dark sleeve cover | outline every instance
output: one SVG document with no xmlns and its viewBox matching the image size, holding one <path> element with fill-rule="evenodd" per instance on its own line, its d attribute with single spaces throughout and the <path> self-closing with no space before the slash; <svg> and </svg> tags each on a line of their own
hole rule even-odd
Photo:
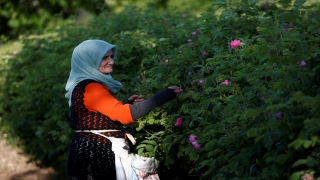
<svg viewBox="0 0 320 180">
<path fill-rule="evenodd" d="M 170 89 L 166 88 L 148 99 L 145 100 L 141 102 L 131 105 L 130 106 L 131 114 L 133 119 L 137 119 L 145 115 L 155 109 L 155 108 L 160 106 L 168 101 L 173 100 L 176 96 L 176 94 L 173 89 Z"/>
</svg>

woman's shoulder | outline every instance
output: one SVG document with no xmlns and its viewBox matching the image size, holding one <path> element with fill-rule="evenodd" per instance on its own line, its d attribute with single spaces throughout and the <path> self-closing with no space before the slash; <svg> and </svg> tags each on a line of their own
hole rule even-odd
<svg viewBox="0 0 320 180">
<path fill-rule="evenodd" d="M 97 82 L 95 83 L 99 83 L 101 82 L 91 79 L 85 79 L 79 82 L 82 83 L 92 83 Z"/>
<path fill-rule="evenodd" d="M 95 80 L 90 79 L 86 79 L 81 81 L 75 86 L 75 89 L 80 90 L 80 91 L 86 89 L 84 88 L 90 84 L 96 84 L 102 86 L 103 86 L 102 83 L 99 82 Z"/>
<path fill-rule="evenodd" d="M 78 83 L 78 85 L 83 86 L 87 86 L 89 84 L 93 83 L 97 83 L 102 85 L 103 84 L 98 81 L 90 79 L 84 79 L 86 80 L 82 80 L 82 81 Z"/>
</svg>

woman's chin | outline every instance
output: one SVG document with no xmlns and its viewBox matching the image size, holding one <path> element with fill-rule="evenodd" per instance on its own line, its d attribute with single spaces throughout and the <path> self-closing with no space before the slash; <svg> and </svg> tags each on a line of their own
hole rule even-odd
<svg viewBox="0 0 320 180">
<path fill-rule="evenodd" d="M 100 71 L 101 73 L 105 74 L 109 74 L 114 70 L 111 69 L 106 70 Z"/>
</svg>

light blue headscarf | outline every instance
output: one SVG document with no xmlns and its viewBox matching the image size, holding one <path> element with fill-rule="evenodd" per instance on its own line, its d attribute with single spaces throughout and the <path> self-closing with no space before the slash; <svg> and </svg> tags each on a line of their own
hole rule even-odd
<svg viewBox="0 0 320 180">
<path fill-rule="evenodd" d="M 69 106 L 71 106 L 71 100 L 72 92 L 75 86 L 80 82 L 86 79 L 90 79 L 95 80 L 100 82 L 108 88 L 111 92 L 115 93 L 119 91 L 122 87 L 121 83 L 113 79 L 110 74 L 102 74 L 99 70 L 100 63 L 105 53 L 112 49 L 114 56 L 114 60 L 116 57 L 117 49 L 115 45 L 106 42 L 101 40 L 86 40 L 77 46 L 74 50 L 72 55 L 71 64 L 71 69 L 69 77 L 65 88 L 67 92 L 65 95 L 66 98 L 69 99 Z"/>
</svg>

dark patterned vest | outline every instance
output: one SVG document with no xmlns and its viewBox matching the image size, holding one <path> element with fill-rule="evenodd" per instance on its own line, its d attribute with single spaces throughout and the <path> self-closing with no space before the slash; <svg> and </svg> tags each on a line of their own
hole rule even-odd
<svg viewBox="0 0 320 180">
<path fill-rule="evenodd" d="M 116 121 L 113 121 L 108 117 L 98 112 L 89 111 L 85 106 L 84 103 L 84 98 L 85 86 L 96 81 L 90 80 L 84 80 L 79 83 L 74 89 L 72 94 L 71 103 L 72 101 L 71 110 L 71 117 L 70 122 L 69 124 L 72 129 L 77 130 L 97 130 L 112 129 L 123 130 L 123 126 L 120 122 Z"/>
<path fill-rule="evenodd" d="M 111 149 L 111 142 L 107 139 L 101 136 L 88 132 L 75 132 L 70 147 L 68 157 L 68 174 L 79 179 L 87 179 L 90 175 L 94 180 L 105 179 L 112 180 L 116 178 L 114 154 Z M 85 87 L 90 83 L 97 82 L 92 80 L 83 80 L 73 90 L 71 101 L 72 102 L 71 109 L 71 118 L 69 124 L 73 130 L 96 130 L 115 129 L 120 131 L 101 133 L 107 136 L 113 137 L 124 138 L 125 134 L 123 130 L 123 126 L 120 122 L 111 120 L 110 118 L 98 112 L 89 111 L 84 104 L 84 100 Z"/>
</svg>

